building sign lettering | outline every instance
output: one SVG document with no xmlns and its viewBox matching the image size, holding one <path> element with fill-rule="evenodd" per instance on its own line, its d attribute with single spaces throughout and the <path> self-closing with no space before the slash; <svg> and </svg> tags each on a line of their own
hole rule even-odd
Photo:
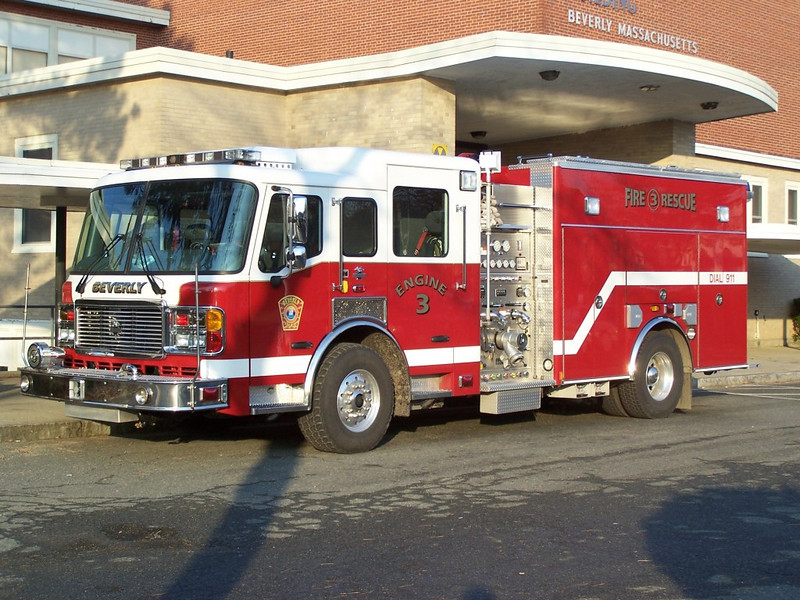
<svg viewBox="0 0 800 600">
<path fill-rule="evenodd" d="M 657 48 L 686 53 L 698 54 L 699 46 L 697 41 L 689 39 L 653 28 L 621 22 L 615 22 L 612 18 L 570 8 L 567 12 L 567 22 L 578 27 L 599 31 L 622 38 L 643 42 Z M 636 14 L 638 10 L 638 5 L 630 0 L 581 0 L 582 3 L 619 11 L 625 11 L 630 14 Z"/>
</svg>

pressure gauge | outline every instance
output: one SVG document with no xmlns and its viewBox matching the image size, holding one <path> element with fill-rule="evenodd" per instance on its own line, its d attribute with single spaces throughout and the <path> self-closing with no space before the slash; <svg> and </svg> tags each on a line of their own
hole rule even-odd
<svg viewBox="0 0 800 600">
<path fill-rule="evenodd" d="M 503 240 L 502 243 L 502 250 L 505 254 L 506 253 L 510 250 L 511 245 L 509 240 Z"/>
<path fill-rule="evenodd" d="M 492 243 L 492 248 L 494 252 L 499 253 L 501 251 L 502 245 L 501 241 L 499 240 L 494 240 Z"/>
</svg>

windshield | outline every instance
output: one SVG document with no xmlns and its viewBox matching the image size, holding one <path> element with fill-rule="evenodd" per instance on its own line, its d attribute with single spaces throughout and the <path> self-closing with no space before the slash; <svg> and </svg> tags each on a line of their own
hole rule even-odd
<svg viewBox="0 0 800 600">
<path fill-rule="evenodd" d="M 257 197 L 256 188 L 250 184 L 231 180 L 176 180 L 110 186 L 93 190 L 78 243 L 73 272 L 193 272 L 196 264 L 199 272 L 232 272 L 242 268 Z"/>
</svg>

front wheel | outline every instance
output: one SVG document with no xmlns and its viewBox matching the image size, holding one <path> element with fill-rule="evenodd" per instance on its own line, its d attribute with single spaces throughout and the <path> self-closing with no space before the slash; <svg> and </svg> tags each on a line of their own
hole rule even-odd
<svg viewBox="0 0 800 600">
<path fill-rule="evenodd" d="M 636 357 L 634 380 L 618 385 L 620 401 L 625 412 L 632 417 L 653 419 L 668 417 L 678 405 L 682 391 L 684 374 L 680 350 L 673 336 L 664 331 L 659 331 L 647 335 Z"/>
<path fill-rule="evenodd" d="M 358 344 L 347 343 L 336 346 L 323 360 L 316 378 L 313 389 L 311 411 L 298 419 L 299 426 L 306 439 L 318 450 L 331 452 L 350 453 L 365 452 L 375 447 L 384 436 L 393 414 L 394 397 L 392 380 L 388 369 L 380 356 L 374 351 Z"/>
</svg>

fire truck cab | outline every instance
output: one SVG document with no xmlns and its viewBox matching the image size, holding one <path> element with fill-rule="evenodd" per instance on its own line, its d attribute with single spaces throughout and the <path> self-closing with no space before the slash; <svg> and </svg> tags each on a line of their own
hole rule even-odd
<svg viewBox="0 0 800 600">
<path fill-rule="evenodd" d="M 539 409 L 542 395 L 573 398 L 598 397 L 610 414 L 655 418 L 691 404 L 691 371 L 742 367 L 745 363 L 746 247 L 744 224 L 746 184 L 731 176 L 571 158 L 528 160 L 501 169 L 498 153 L 483 154 L 479 160 L 352 148 L 291 149 L 255 147 L 127 160 L 124 171 L 102 179 L 91 194 L 71 273 L 62 291 L 56 346 L 32 343 L 21 376 L 22 392 L 64 402 L 69 416 L 119 423 L 150 415 L 213 412 L 237 416 L 294 412 L 305 437 L 319 450 L 342 452 L 368 451 L 381 441 L 392 417 L 436 406 L 454 397 L 479 397 L 481 411 L 494 414 Z"/>
</svg>

